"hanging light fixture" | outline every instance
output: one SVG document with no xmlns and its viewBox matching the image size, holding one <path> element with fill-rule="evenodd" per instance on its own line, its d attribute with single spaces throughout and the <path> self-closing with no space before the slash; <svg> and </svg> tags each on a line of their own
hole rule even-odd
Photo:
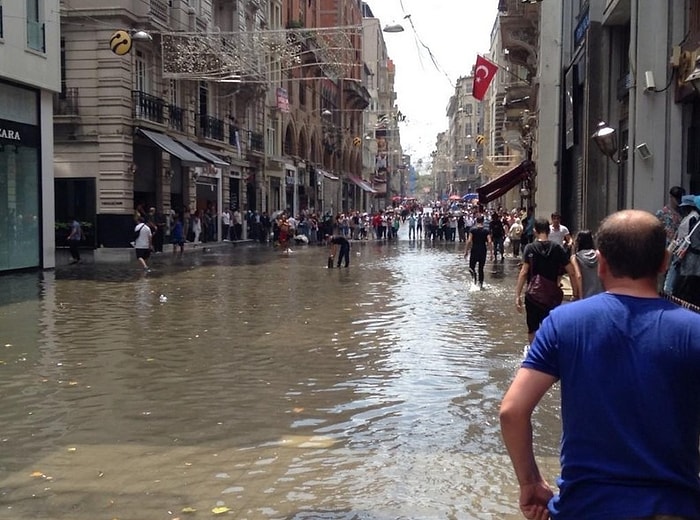
<svg viewBox="0 0 700 520">
<path fill-rule="evenodd" d="M 615 154 L 617 153 L 618 149 L 616 130 L 603 121 L 601 121 L 598 125 L 596 132 L 591 136 L 602 153 L 616 163 L 620 165 L 621 159 L 615 159 Z"/>
<path fill-rule="evenodd" d="M 383 32 L 390 33 L 397 33 L 402 32 L 404 31 L 404 27 L 400 24 L 396 23 L 395 23 L 384 25 Z"/>
</svg>

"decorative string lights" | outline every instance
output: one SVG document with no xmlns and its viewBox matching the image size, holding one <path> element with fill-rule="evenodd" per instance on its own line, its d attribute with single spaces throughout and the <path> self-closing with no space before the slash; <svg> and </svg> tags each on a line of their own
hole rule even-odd
<svg viewBox="0 0 700 520">
<path fill-rule="evenodd" d="M 359 41 L 362 30 L 361 26 L 325 28 L 301 28 L 277 30 L 260 30 L 244 32 L 223 32 L 213 33 L 173 32 L 161 34 L 163 78 L 176 79 L 252 82 L 265 83 L 271 71 L 303 71 L 302 76 L 309 79 L 320 74 L 327 78 L 335 79 L 355 76 L 352 71 L 360 66 L 356 61 L 356 47 L 354 42 Z"/>
</svg>

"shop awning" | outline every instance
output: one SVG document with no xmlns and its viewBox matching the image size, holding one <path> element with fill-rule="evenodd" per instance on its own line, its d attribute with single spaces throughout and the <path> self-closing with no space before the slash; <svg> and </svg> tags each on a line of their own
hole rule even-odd
<svg viewBox="0 0 700 520">
<path fill-rule="evenodd" d="M 476 190 L 479 196 L 479 203 L 486 204 L 500 197 L 516 186 L 522 181 L 530 176 L 534 170 L 534 163 L 530 161 L 526 160 L 515 167 L 496 178 L 483 185 Z"/>
<path fill-rule="evenodd" d="M 368 183 L 362 179 L 353 175 L 348 176 L 350 180 L 364 191 L 371 193 L 376 193 L 377 190 L 376 190 Z"/>
<path fill-rule="evenodd" d="M 177 137 L 176 140 L 187 148 L 206 161 L 216 166 L 223 167 L 231 165 L 229 163 L 221 159 L 205 148 L 196 143 L 184 138 Z"/>
<path fill-rule="evenodd" d="M 160 148 L 165 151 L 178 158 L 186 165 L 193 165 L 200 166 L 208 164 L 208 163 L 188 149 L 183 146 L 168 136 L 164 134 L 140 128 L 138 128 L 137 132 L 147 138 Z"/>
<path fill-rule="evenodd" d="M 331 180 L 339 180 L 339 177 L 336 176 L 324 170 L 318 169 L 317 168 L 317 172 L 321 174 L 324 177 Z"/>
</svg>

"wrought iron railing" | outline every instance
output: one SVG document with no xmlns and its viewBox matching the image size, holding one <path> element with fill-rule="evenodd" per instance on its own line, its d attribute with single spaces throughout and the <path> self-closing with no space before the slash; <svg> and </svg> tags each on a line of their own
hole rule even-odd
<svg viewBox="0 0 700 520">
<path fill-rule="evenodd" d="M 205 114 L 197 114 L 197 135 L 200 137 L 204 137 L 220 141 L 224 141 L 224 122 L 221 120 Z"/>
<path fill-rule="evenodd" d="M 185 128 L 185 121 L 184 119 L 185 109 L 176 105 L 170 104 L 168 106 L 168 124 L 169 128 L 183 132 L 184 132 Z"/>
<path fill-rule="evenodd" d="M 71 87 L 69 88 L 65 88 L 64 91 L 58 93 L 54 93 L 53 111 L 55 116 L 79 116 L 79 89 L 75 87 Z"/>
<path fill-rule="evenodd" d="M 248 137 L 249 149 L 253 151 L 260 152 L 264 152 L 264 138 L 263 134 L 258 133 L 250 131 L 248 131 Z"/>
<path fill-rule="evenodd" d="M 132 91 L 132 96 L 134 117 L 160 123 L 164 123 L 164 112 L 165 102 L 160 98 L 144 92 L 135 90 L 137 91 Z"/>
</svg>

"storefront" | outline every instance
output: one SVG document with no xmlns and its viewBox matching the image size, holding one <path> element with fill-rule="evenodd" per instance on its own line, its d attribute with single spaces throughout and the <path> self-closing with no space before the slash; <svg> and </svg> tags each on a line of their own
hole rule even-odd
<svg viewBox="0 0 700 520">
<path fill-rule="evenodd" d="M 39 101 L 39 91 L 0 82 L 0 99 L 7 101 L 0 105 L 0 271 L 14 270 L 41 266 L 41 235 L 42 209 L 40 205 L 41 151 Z"/>
</svg>

